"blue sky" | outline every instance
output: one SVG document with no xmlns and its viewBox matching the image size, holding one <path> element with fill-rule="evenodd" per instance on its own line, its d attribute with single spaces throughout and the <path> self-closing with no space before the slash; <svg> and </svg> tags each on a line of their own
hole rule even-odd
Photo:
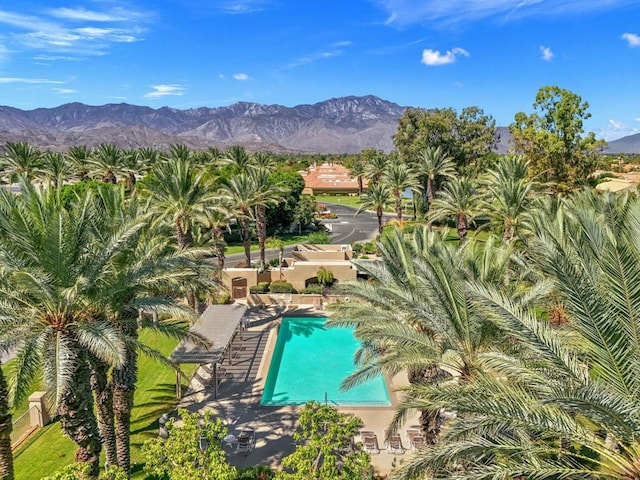
<svg viewBox="0 0 640 480">
<path fill-rule="evenodd" d="M 589 102 L 592 117 L 585 126 L 608 140 L 640 131 L 640 0 L 171 0 L 143 1 L 99 0 L 93 1 L 23 0 L 0 3 L 0 104 L 26 109 L 55 106 L 74 101 L 95 105 L 124 102 L 155 107 L 168 106 L 182 109 L 203 106 L 223 106 L 242 101 L 293 106 L 348 95 L 375 95 L 402 105 L 430 108 L 480 106 L 501 125 L 508 125 L 517 111 L 530 112 L 539 86 L 556 85 L 576 92 Z"/>
</svg>

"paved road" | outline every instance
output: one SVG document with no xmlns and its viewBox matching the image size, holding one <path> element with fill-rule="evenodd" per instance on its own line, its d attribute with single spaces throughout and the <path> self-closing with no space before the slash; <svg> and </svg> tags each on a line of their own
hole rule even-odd
<svg viewBox="0 0 640 480">
<path fill-rule="evenodd" d="M 357 208 L 344 205 L 334 204 L 326 204 L 330 210 L 338 215 L 338 219 L 327 220 L 323 220 L 323 224 L 325 224 L 329 230 L 332 244 L 349 244 L 355 242 L 371 241 L 376 237 L 378 227 L 376 214 L 365 211 L 356 216 Z M 244 260 L 244 254 L 234 254 L 226 256 L 225 265 L 230 267 Z M 278 258 L 278 249 L 266 249 L 266 255 L 267 259 Z M 287 246 L 284 250 L 284 257 L 289 256 L 294 246 Z M 253 251 L 251 258 L 254 263 L 259 257 L 259 252 Z M 385 215 L 385 219 L 392 218 L 390 215 Z"/>
</svg>

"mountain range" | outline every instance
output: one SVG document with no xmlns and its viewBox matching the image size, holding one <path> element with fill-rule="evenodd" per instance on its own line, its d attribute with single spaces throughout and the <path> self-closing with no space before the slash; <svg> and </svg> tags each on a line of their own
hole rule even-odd
<svg viewBox="0 0 640 480">
<path fill-rule="evenodd" d="M 311 105 L 301 105 L 290 107 L 243 102 L 224 107 L 212 108 L 205 107 L 183 110 L 166 107 L 156 109 L 123 103 L 92 106 L 79 103 L 71 103 L 52 108 L 28 110 L 0 106 L 0 144 L 7 142 L 26 141 L 41 149 L 63 151 L 74 145 L 95 146 L 102 143 L 112 143 L 122 148 L 151 147 L 164 150 L 171 144 L 182 143 L 194 149 L 204 149 L 214 146 L 222 149 L 235 144 L 244 145 L 249 151 L 266 150 L 275 152 L 344 153 L 358 153 L 364 148 L 376 148 L 387 152 L 393 149 L 392 135 L 396 132 L 398 119 L 403 113 L 406 107 L 370 95 L 361 97 L 351 96 L 331 99 Z M 607 153 L 640 153 L 640 134 L 610 142 Z M 507 153 L 510 137 L 506 127 L 499 127 L 500 140 L 497 147 L 498 153 Z"/>
</svg>

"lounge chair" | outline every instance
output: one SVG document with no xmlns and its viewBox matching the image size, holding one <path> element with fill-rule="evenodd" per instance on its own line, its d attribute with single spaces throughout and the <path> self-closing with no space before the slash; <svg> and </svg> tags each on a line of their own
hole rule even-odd
<svg viewBox="0 0 640 480">
<path fill-rule="evenodd" d="M 409 445 L 411 449 L 415 450 L 415 449 L 425 445 L 425 440 L 423 435 L 420 430 L 416 429 L 406 429 L 406 437 Z"/>
<path fill-rule="evenodd" d="M 423 435 L 417 435 L 413 437 L 410 443 L 411 449 L 415 450 L 422 447 L 426 445 L 426 441 Z"/>
<path fill-rule="evenodd" d="M 391 433 L 393 434 L 388 435 L 387 442 L 387 452 L 390 453 L 400 454 L 404 454 L 405 450 L 402 444 L 400 435 L 396 433 Z"/>
<path fill-rule="evenodd" d="M 255 436 L 255 430 L 250 428 L 241 429 L 237 437 L 237 442 L 236 453 L 242 452 L 247 453 L 251 452 L 255 446 L 256 441 Z"/>
<path fill-rule="evenodd" d="M 363 443 L 363 449 L 367 452 L 371 454 L 376 454 L 380 453 L 377 437 L 374 432 L 366 431 L 360 432 Z"/>
</svg>

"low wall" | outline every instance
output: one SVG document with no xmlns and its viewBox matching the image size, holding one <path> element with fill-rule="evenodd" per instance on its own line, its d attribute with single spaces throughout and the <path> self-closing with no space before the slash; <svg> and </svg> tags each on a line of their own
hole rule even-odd
<svg viewBox="0 0 640 480">
<path fill-rule="evenodd" d="M 265 305 L 313 305 L 320 309 L 324 305 L 334 303 L 342 302 L 350 300 L 348 296 L 340 295 L 331 295 L 325 296 L 318 294 L 271 294 L 250 294 L 247 299 L 250 306 Z"/>
</svg>

